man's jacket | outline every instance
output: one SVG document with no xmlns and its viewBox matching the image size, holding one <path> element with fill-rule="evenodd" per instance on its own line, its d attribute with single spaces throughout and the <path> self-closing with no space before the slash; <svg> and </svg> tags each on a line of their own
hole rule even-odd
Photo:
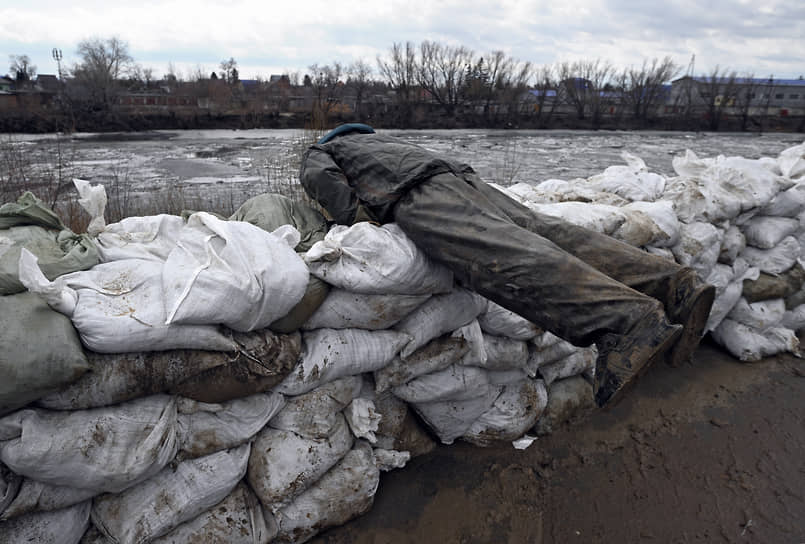
<svg viewBox="0 0 805 544">
<path fill-rule="evenodd" d="M 393 221 L 392 210 L 398 199 L 414 186 L 436 175 L 449 172 L 459 175 L 468 168 L 448 161 L 419 146 L 385 135 L 352 132 L 337 137 L 325 143 L 316 143 L 305 153 L 300 170 L 300 180 L 307 193 L 326 209 L 337 223 L 349 225 L 360 219 L 372 219 L 382 223 Z M 369 217 L 362 216 L 367 212 Z"/>
</svg>

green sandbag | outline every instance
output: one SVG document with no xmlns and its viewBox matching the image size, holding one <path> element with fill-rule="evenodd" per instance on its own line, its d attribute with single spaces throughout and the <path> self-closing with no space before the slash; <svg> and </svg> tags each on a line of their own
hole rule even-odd
<svg viewBox="0 0 805 544">
<path fill-rule="evenodd" d="M 0 396 L 0 415 L 13 411 L 45 395 L 56 391 L 74 382 L 89 369 L 79 338 L 69 318 L 51 309 L 39 296 L 27 292 L 20 294 L 0 297 Z"/>
<path fill-rule="evenodd" d="M 58 230 L 62 230 L 66 228 L 59 217 L 40 200 L 30 192 L 26 192 L 14 203 L 7 203 L 0 206 L 0 229 L 6 229 L 14 226 L 25 225 L 37 225 Z"/>
<path fill-rule="evenodd" d="M 61 275 L 76 271 L 89 269 L 99 263 L 99 254 L 93 241 L 86 234 L 78 235 L 67 229 L 59 231 L 32 225 L 16 226 L 0 231 L 0 295 L 14 294 L 26 290 L 18 278 L 18 266 L 21 250 L 24 247 L 36 256 L 41 270 L 48 279 L 52 280 Z"/>
<path fill-rule="evenodd" d="M 266 193 L 252 198 L 243 203 L 229 219 L 232 220 L 249 222 L 269 232 L 287 224 L 294 226 L 301 233 L 301 241 L 295 249 L 299 252 L 305 252 L 316 242 L 322 240 L 327 232 L 327 223 L 323 215 L 308 205 L 278 194 Z"/>
</svg>

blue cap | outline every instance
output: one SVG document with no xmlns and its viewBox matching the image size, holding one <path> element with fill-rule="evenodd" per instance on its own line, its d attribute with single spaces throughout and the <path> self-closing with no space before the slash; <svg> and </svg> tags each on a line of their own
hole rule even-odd
<svg viewBox="0 0 805 544">
<path fill-rule="evenodd" d="M 339 136 L 350 133 L 355 132 L 366 134 L 375 133 L 374 129 L 368 125 L 360 123 L 350 123 L 341 125 L 328 133 L 317 142 L 319 144 L 323 144 Z"/>
</svg>

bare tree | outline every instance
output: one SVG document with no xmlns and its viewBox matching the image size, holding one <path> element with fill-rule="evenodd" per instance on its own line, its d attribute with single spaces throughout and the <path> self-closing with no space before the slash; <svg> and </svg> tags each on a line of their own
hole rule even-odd
<svg viewBox="0 0 805 544">
<path fill-rule="evenodd" d="M 563 100 L 562 87 L 558 83 L 556 76 L 557 70 L 554 66 L 548 65 L 544 65 L 536 70 L 534 86 L 534 93 L 536 102 L 535 107 L 538 126 L 543 129 L 548 126 L 558 104 Z"/>
<path fill-rule="evenodd" d="M 741 130 L 746 132 L 751 118 L 751 109 L 753 105 L 758 103 L 760 98 L 758 94 L 760 87 L 759 81 L 755 78 L 753 73 L 747 73 L 738 80 L 739 85 L 737 85 L 734 94 L 734 107 L 740 119 Z"/>
<path fill-rule="evenodd" d="M 449 117 L 453 117 L 462 98 L 466 73 L 465 67 L 471 64 L 474 55 L 472 51 L 462 46 L 455 47 L 425 40 L 420 45 L 420 61 L 417 74 L 417 82 L 444 110 Z"/>
<path fill-rule="evenodd" d="M 632 116 L 636 119 L 646 121 L 653 115 L 661 100 L 663 93 L 663 85 L 669 81 L 678 74 L 680 67 L 672 61 L 670 57 L 666 57 L 661 60 L 653 59 L 650 64 L 644 60 L 640 68 L 631 67 L 624 70 L 618 77 L 619 84 L 625 105 L 630 108 Z"/>
<path fill-rule="evenodd" d="M 30 58 L 26 55 L 9 55 L 9 71 L 15 78 L 18 83 L 24 83 L 32 80 L 36 77 L 37 67 L 32 64 Z"/>
<path fill-rule="evenodd" d="M 705 104 L 708 120 L 709 129 L 713 131 L 718 131 L 725 110 L 728 106 L 732 106 L 735 102 L 736 82 L 736 73 L 725 68 L 723 72 L 717 64 L 714 69 L 706 76 L 702 78 L 702 83 L 698 88 L 700 96 Z"/>
<path fill-rule="evenodd" d="M 128 44 L 116 36 L 107 39 L 93 38 L 79 42 L 77 52 L 81 60 L 73 67 L 73 76 L 84 89 L 88 95 L 90 107 L 97 110 L 104 110 L 109 108 L 116 97 L 121 77 L 125 74 L 132 64 L 133 60 L 128 51 Z"/>
<path fill-rule="evenodd" d="M 519 121 L 519 117 L 521 113 L 520 109 L 523 102 L 522 95 L 528 91 L 530 84 L 534 77 L 534 65 L 527 61 L 524 62 L 513 60 L 507 69 L 501 73 L 497 80 L 496 85 L 497 92 L 501 93 L 502 97 L 502 101 L 505 106 L 509 125 L 516 125 Z"/>
<path fill-rule="evenodd" d="M 389 58 L 385 59 L 379 56 L 376 58 L 380 74 L 386 81 L 390 89 L 394 91 L 399 113 L 397 124 L 404 127 L 410 120 L 411 106 L 414 98 L 413 94 L 416 84 L 417 70 L 416 51 L 413 42 L 394 43 L 389 52 Z"/>
<path fill-rule="evenodd" d="M 239 79 L 238 65 L 236 60 L 232 56 L 227 60 L 220 61 L 220 78 L 231 85 L 238 83 Z"/>
<path fill-rule="evenodd" d="M 358 59 L 349 65 L 346 70 L 347 78 L 348 76 L 347 84 L 353 88 L 355 92 L 355 114 L 360 117 L 363 100 L 368 89 L 372 82 L 371 78 L 372 72 L 372 68 L 367 62 L 362 59 Z"/>
<path fill-rule="evenodd" d="M 311 73 L 310 80 L 314 96 L 313 113 L 314 130 L 326 130 L 330 114 L 336 104 L 340 102 L 340 98 L 343 90 L 343 84 L 341 80 L 344 70 L 342 65 L 337 61 L 330 65 L 319 66 L 315 64 L 308 67 Z"/>
</svg>

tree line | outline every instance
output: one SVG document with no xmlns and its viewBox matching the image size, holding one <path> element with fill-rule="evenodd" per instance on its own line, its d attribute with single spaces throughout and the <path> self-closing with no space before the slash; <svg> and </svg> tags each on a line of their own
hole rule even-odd
<svg viewBox="0 0 805 544">
<path fill-rule="evenodd" d="M 411 126 L 527 126 L 534 129 L 561 126 L 592 128 L 608 127 L 633 128 L 658 126 L 662 107 L 669 105 L 668 84 L 682 73 L 682 67 L 670 58 L 644 60 L 641 65 L 618 68 L 604 59 L 563 61 L 543 66 L 514 58 L 501 51 L 478 53 L 467 47 L 425 40 L 420 43 L 397 42 L 371 62 L 361 58 L 345 65 L 340 61 L 310 65 L 306 72 L 285 73 L 288 89 L 283 99 L 270 89 L 272 83 L 261 78 L 251 88 L 251 94 L 265 93 L 261 111 L 288 109 L 292 97 L 301 98 L 304 123 L 323 127 L 336 121 L 371 121 L 381 126 L 405 128 Z M 165 75 L 157 80 L 154 70 L 135 62 L 125 41 L 114 37 L 85 39 L 77 45 L 78 61 L 61 73 L 60 107 L 74 118 L 104 118 L 114 114 L 121 93 L 168 88 L 233 104 L 254 104 L 240 78 L 237 61 L 231 57 L 220 62 L 219 70 L 207 74 L 200 68 L 182 77 L 170 64 Z M 718 129 L 728 104 L 743 115 L 742 129 L 749 127 L 750 90 L 736 85 L 737 73 L 717 67 L 704 78 L 708 83 L 673 98 L 673 113 L 688 126 L 669 127 Z M 25 54 L 10 56 L 10 73 L 21 87 L 34 80 L 36 69 Z M 712 97 L 730 92 L 736 96 L 717 105 Z M 253 108 L 258 123 L 261 118 L 258 107 Z M 703 87 L 713 95 L 705 98 Z"/>
</svg>

